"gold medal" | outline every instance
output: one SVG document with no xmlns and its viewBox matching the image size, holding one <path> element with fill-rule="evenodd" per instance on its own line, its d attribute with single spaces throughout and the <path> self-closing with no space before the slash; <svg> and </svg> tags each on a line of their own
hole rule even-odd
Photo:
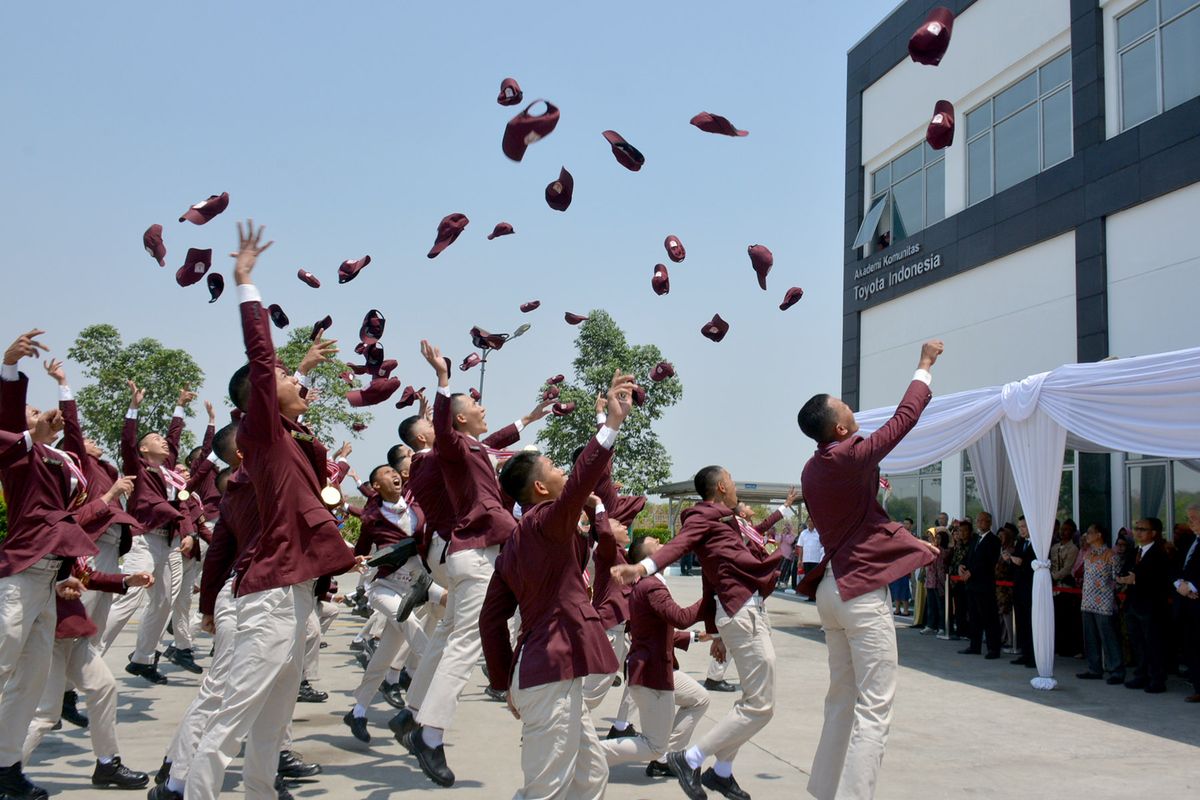
<svg viewBox="0 0 1200 800">
<path fill-rule="evenodd" d="M 340 489 L 334 486 L 330 485 L 322 489 L 320 495 L 322 501 L 325 506 L 331 509 L 336 508 L 341 506 L 343 502 L 343 495 Z"/>
<path fill-rule="evenodd" d="M 186 501 L 190 498 L 191 494 L 187 489 L 180 489 L 177 493 L 177 499 L 182 502 Z"/>
</svg>

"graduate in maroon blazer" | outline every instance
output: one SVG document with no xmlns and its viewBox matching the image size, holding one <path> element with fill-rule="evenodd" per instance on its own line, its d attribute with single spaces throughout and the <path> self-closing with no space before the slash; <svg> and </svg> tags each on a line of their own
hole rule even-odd
<svg viewBox="0 0 1200 800">
<path fill-rule="evenodd" d="M 331 511 L 322 504 L 321 493 L 329 478 L 325 448 L 298 419 L 309 408 L 297 379 L 279 363 L 272 341 L 269 318 L 251 276 L 259 255 L 271 245 L 262 243 L 262 227 L 238 224 L 239 242 L 234 271 L 243 335 L 249 363 L 230 378 L 230 397 L 243 413 L 236 437 L 244 468 L 255 488 L 261 530 L 256 541 L 249 547 L 247 567 L 234 578 L 238 625 L 234 636 L 232 660 L 221 709 L 213 716 L 193 758 L 186 779 L 186 794 L 192 799 L 214 800 L 219 795 L 225 770 L 245 739 L 246 753 L 243 776 L 248 796 L 268 796 L 273 792 L 282 739 L 293 712 L 302 677 L 307 620 L 314 610 L 316 578 L 352 570 L 357 561 L 341 536 Z M 331 341 L 326 352 L 336 350 Z"/>
<path fill-rule="evenodd" d="M 83 585 L 69 575 L 69 559 L 97 554 L 97 549 L 74 515 L 87 499 L 86 477 L 71 455 L 50 446 L 64 426 L 58 409 L 43 414 L 26 404 L 27 377 L 18 370 L 19 361 L 49 349 L 37 339 L 45 332 L 34 329 L 16 339 L 4 353 L 0 376 L 0 430 L 11 435 L 0 460 L 0 483 L 4 488 L 8 517 L 8 535 L 0 545 L 0 653 L 0 775 L 0 795 L 37 796 L 41 790 L 26 779 L 21 766 L 23 740 L 45 688 L 54 641 L 56 597 L 78 597 Z"/>
<path fill-rule="evenodd" d="M 500 556 L 485 598 L 480 627 L 491 686 L 508 692 L 508 704 L 513 715 L 522 721 L 522 765 L 525 782 L 519 797 L 602 797 L 609 773 L 584 701 L 583 681 L 589 675 L 614 673 L 618 666 L 598 613 L 591 603 L 582 573 L 588 554 L 587 539 L 579 534 L 577 524 L 586 503 L 608 468 L 617 434 L 632 407 L 633 377 L 617 373 L 610 384 L 607 422 L 585 447 L 568 476 L 548 459 L 535 452 L 521 452 L 511 458 L 500 473 L 505 491 L 520 503 L 524 513 Z M 519 607 L 522 625 L 515 650 L 510 645 L 508 621 Z M 595 497 L 597 525 L 606 525 L 607 511 Z"/>
<path fill-rule="evenodd" d="M 931 368 L 943 350 L 943 343 L 933 339 L 922 346 L 917 369 L 893 417 L 869 437 L 858 436 L 858 426 L 847 403 L 823 393 L 809 399 L 798 413 L 799 427 L 819 447 L 803 468 L 802 483 L 810 514 L 820 532 L 826 556 L 816 571 L 827 569 L 815 593 L 829 654 L 831 681 L 824 708 L 824 724 L 807 789 L 820 800 L 838 797 L 873 797 L 890 725 L 897 670 L 895 626 L 891 617 L 888 583 L 934 561 L 937 548 L 907 533 L 901 524 L 891 520 L 878 500 L 879 464 L 915 425 L 930 400 Z"/>
</svg>

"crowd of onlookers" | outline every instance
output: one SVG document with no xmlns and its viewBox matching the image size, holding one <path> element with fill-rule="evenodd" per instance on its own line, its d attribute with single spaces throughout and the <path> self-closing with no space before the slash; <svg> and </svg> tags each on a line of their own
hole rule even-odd
<svg viewBox="0 0 1200 800">
<path fill-rule="evenodd" d="M 1091 524 L 1081 533 L 1073 519 L 1055 520 L 1048 567 L 1054 588 L 1055 654 L 1085 659 L 1086 668 L 1075 677 L 1157 693 L 1166 691 L 1166 675 L 1174 673 L 1186 678 L 1194 688 L 1185 701 L 1200 704 L 1200 528 L 1200 503 L 1187 508 L 1187 523 L 1176 524 L 1169 541 L 1164 535 L 1162 520 L 1150 517 L 1121 528 L 1114 537 L 1100 524 Z M 901 520 L 905 529 L 937 546 L 940 555 L 930 566 L 890 584 L 894 615 L 913 618 L 911 626 L 921 633 L 968 643 L 960 654 L 983 654 L 989 660 L 1013 654 L 1012 664 L 1035 668 L 1032 635 L 1032 596 L 1035 555 L 1024 516 L 996 527 L 990 513 L 981 511 L 974 520 L 952 520 L 940 513 L 935 525 L 918 534 L 911 519 Z M 818 533 L 810 519 L 797 535 L 788 525 L 774 542 L 785 554 L 779 588 L 794 594 L 798 575 L 816 566 L 824 556 Z"/>
</svg>

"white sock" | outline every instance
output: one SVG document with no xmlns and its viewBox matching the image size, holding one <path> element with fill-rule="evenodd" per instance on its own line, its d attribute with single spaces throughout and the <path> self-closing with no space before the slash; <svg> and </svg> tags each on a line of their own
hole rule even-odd
<svg viewBox="0 0 1200 800">
<path fill-rule="evenodd" d="M 172 792 L 183 794 L 185 789 L 185 783 L 176 779 L 173 777 L 169 777 L 166 783 L 167 789 Z"/>
<path fill-rule="evenodd" d="M 703 765 L 705 758 L 704 754 L 695 746 L 691 746 L 685 753 L 686 760 L 690 768 L 697 769 Z"/>
<path fill-rule="evenodd" d="M 98 762 L 102 765 L 107 765 L 111 764 L 114 756 L 110 756 L 108 757 L 98 757 Z"/>
<path fill-rule="evenodd" d="M 731 761 L 725 761 L 717 760 L 713 767 L 714 772 L 720 777 L 724 778 L 728 778 L 732 776 L 732 767 L 733 765 Z"/>
<path fill-rule="evenodd" d="M 444 730 L 439 728 L 430 727 L 426 726 L 422 726 L 422 736 L 426 745 L 433 748 L 443 745 L 443 738 Z"/>
<path fill-rule="evenodd" d="M 620 731 L 624 731 L 628 729 L 630 722 L 623 720 L 617 720 L 613 722 L 613 727 Z"/>
<path fill-rule="evenodd" d="M 400 679 L 400 670 L 389 670 L 385 676 L 385 681 L 391 684 L 397 683 Z"/>
<path fill-rule="evenodd" d="M 366 717 L 366 709 L 360 704 L 356 703 L 352 711 L 353 716 L 356 718 L 362 718 Z"/>
<path fill-rule="evenodd" d="M 657 759 L 655 759 L 655 763 L 665 765 L 667 764 L 666 760 L 666 756 L 665 755 Z"/>
</svg>

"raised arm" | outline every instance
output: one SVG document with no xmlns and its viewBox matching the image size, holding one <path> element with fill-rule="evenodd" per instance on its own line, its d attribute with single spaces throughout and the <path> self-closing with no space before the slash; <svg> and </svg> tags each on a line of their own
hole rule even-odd
<svg viewBox="0 0 1200 800">
<path fill-rule="evenodd" d="M 27 430 L 26 403 L 28 380 L 26 376 L 19 371 L 18 365 L 21 358 L 37 356 L 40 351 L 49 351 L 47 346 L 37 341 L 37 337 L 45 333 L 39 329 L 33 329 L 18 337 L 5 351 L 0 376 L 0 429 L 15 433 L 22 433 Z"/>
<path fill-rule="evenodd" d="M 280 417 L 277 392 L 277 357 L 271 338 L 268 316 L 261 303 L 261 295 L 250 279 L 259 255 L 273 243 L 260 244 L 263 231 L 262 226 L 255 230 L 252 220 L 248 220 L 244 229 L 242 223 L 238 223 L 239 249 L 234 255 L 236 260 L 234 272 L 240 306 L 244 342 L 249 365 L 250 390 L 244 415 L 240 425 L 238 435 L 248 441 L 272 441 L 282 436 L 284 432 Z"/>
<path fill-rule="evenodd" d="M 223 513 L 217 520 L 204 560 L 201 575 L 199 610 L 201 614 L 210 615 L 214 613 L 215 601 L 237 558 L 237 547 L 235 535 Z"/>
<path fill-rule="evenodd" d="M 553 405 L 553 401 L 539 403 L 531 412 L 515 422 L 495 432 L 484 439 L 482 444 L 495 449 L 500 449 L 508 446 L 518 441 L 524 428 L 547 415 Z"/>
<path fill-rule="evenodd" d="M 867 438 L 859 440 L 850 449 L 856 459 L 872 465 L 878 465 L 899 443 L 917 423 L 921 414 L 932 398 L 930 390 L 931 377 L 930 370 L 945 348 L 941 340 L 931 340 L 923 345 L 917 370 L 893 416 L 881 427 Z"/>
<path fill-rule="evenodd" d="M 168 450 L 167 466 L 173 469 L 177 465 L 180 439 L 184 428 L 184 419 L 187 407 L 196 395 L 185 386 L 180 392 L 177 402 L 168 430 L 166 438 Z"/>
<path fill-rule="evenodd" d="M 141 462 L 138 446 L 139 433 L 138 426 L 138 413 L 140 405 L 144 398 L 145 390 L 138 387 L 134 381 L 128 379 L 127 384 L 130 390 L 130 403 L 123 425 L 121 441 L 122 472 L 127 475 L 136 475 L 140 473 Z"/>
<path fill-rule="evenodd" d="M 62 449 L 77 457 L 81 465 L 85 465 L 88 458 L 81 426 L 79 422 L 77 405 L 68 383 L 62 362 L 56 359 L 52 359 L 44 365 L 47 373 L 58 384 L 60 396 L 59 405 L 64 425 Z"/>
<path fill-rule="evenodd" d="M 490 686 L 497 691 L 507 691 L 510 686 L 510 679 L 513 666 L 513 655 L 508 624 L 518 607 L 517 598 L 503 577 L 501 570 L 497 569 L 491 577 L 480 614 L 479 627 Z"/>
<path fill-rule="evenodd" d="M 422 355 L 435 371 L 438 381 L 438 386 L 435 396 L 433 410 L 433 423 L 437 445 L 435 449 L 438 459 L 443 462 L 455 464 L 460 463 L 468 457 L 469 445 L 467 438 L 453 427 L 452 402 L 449 386 L 449 373 L 448 368 L 439 348 L 433 346 L 426 340 L 422 340 L 420 347 Z"/>
<path fill-rule="evenodd" d="M 684 609 L 675 602 L 666 585 L 657 578 L 648 578 L 651 582 L 648 588 L 646 596 L 647 601 L 656 615 L 676 628 L 687 628 L 695 624 L 701 619 L 704 603 L 703 597 Z"/>
</svg>

